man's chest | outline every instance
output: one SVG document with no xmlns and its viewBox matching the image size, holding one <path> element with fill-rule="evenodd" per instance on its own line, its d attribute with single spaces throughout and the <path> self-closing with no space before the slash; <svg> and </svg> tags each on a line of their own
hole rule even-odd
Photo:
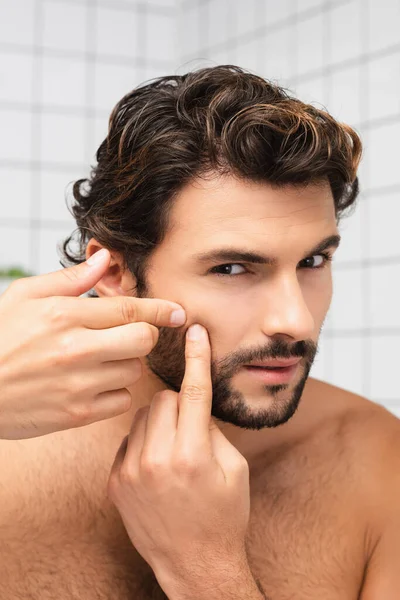
<svg viewBox="0 0 400 600">
<path fill-rule="evenodd" d="M 254 577 L 259 580 L 268 600 L 321 600 L 343 600 L 359 598 L 365 566 L 365 523 L 351 496 L 351 490 L 335 490 L 334 482 L 314 472 L 314 479 L 309 481 L 307 474 L 303 472 L 304 484 L 280 485 L 276 481 L 269 487 L 267 483 L 252 494 L 250 519 L 248 529 L 247 553 Z"/>
<path fill-rule="evenodd" d="M 22 597 L 44 600 L 56 597 L 62 600 L 78 599 L 99 600 L 112 598 L 116 600 L 162 600 L 166 598 L 149 567 L 132 546 L 117 512 L 106 496 L 107 469 L 92 467 L 90 475 L 81 467 L 72 472 L 66 471 L 64 475 L 51 478 L 31 472 L 29 490 L 16 496 L 17 500 L 6 522 L 2 524 L 0 548 L 0 578 L 7 600 L 16 600 Z M 350 501 L 351 490 L 346 490 L 328 474 L 319 473 L 310 464 L 301 475 L 286 477 L 284 463 L 278 471 L 258 474 L 251 482 L 251 514 L 246 542 L 250 567 L 254 576 L 272 600 L 285 600 L 291 598 L 313 600 L 341 600 L 358 596 L 364 568 L 363 547 L 363 524 Z"/>
</svg>

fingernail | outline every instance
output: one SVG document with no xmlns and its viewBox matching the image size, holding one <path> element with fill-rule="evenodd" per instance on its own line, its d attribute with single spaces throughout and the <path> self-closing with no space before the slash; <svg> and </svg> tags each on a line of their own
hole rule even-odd
<svg viewBox="0 0 400 600">
<path fill-rule="evenodd" d="M 99 263 L 104 257 L 107 254 L 107 250 L 103 248 L 103 249 L 100 250 L 96 252 L 86 261 L 89 266 L 92 266 Z"/>
<path fill-rule="evenodd" d="M 172 312 L 170 318 L 170 323 L 176 325 L 182 325 L 185 323 L 186 319 L 186 314 L 184 309 L 177 309 Z"/>
<path fill-rule="evenodd" d="M 190 340 L 199 340 L 203 337 L 203 333 L 204 331 L 202 326 L 198 324 L 194 324 L 194 325 L 189 326 L 187 335 Z"/>
</svg>

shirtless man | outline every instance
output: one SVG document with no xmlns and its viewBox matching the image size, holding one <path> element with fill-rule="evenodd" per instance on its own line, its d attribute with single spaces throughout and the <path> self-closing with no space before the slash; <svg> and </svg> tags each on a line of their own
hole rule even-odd
<svg viewBox="0 0 400 600">
<path fill-rule="evenodd" d="M 64 271 L 65 281 L 50 295 L 49 275 L 32 279 L 30 310 L 49 314 L 54 327 L 64 331 L 63 343 L 53 348 L 53 373 L 45 373 L 50 383 L 67 364 L 74 374 L 75 397 L 88 400 L 69 410 L 68 421 L 38 394 L 40 377 L 15 416 L 14 429 L 4 427 L 13 406 L 2 401 L 1 440 L 0 583 L 4 599 L 152 599 L 397 600 L 400 596 L 400 423 L 391 413 L 365 398 L 309 377 L 320 332 L 332 298 L 331 258 L 339 241 L 339 215 L 357 196 L 356 174 L 361 148 L 355 132 L 314 108 L 286 97 L 280 89 L 237 68 L 215 67 L 140 88 L 120 101 L 111 115 L 108 139 L 98 148 L 99 169 L 92 174 L 92 190 L 84 195 L 75 186 L 76 219 L 84 234 L 80 262 L 105 247 L 111 251 L 98 274 L 88 277 L 84 264 Z M 240 569 L 234 543 L 230 562 L 222 544 L 241 528 L 246 511 L 246 476 L 233 489 L 238 514 L 223 511 L 226 528 L 218 527 L 199 557 L 196 544 L 207 524 L 212 526 L 216 499 L 214 486 L 198 487 L 187 510 L 176 511 L 189 486 L 183 487 L 182 495 L 157 500 L 154 483 L 145 489 L 147 501 L 139 504 L 134 469 L 145 435 L 153 433 L 154 470 L 169 448 L 172 410 L 185 406 L 199 411 L 198 429 L 193 428 L 193 447 L 198 443 L 207 409 L 212 417 L 209 430 L 227 454 L 247 462 L 250 508 L 245 540 L 246 568 Z M 12 286 L 0 300 L 0 314 L 6 324 L 29 293 L 29 279 Z M 176 546 L 168 559 L 185 561 L 180 578 L 158 566 L 158 544 L 164 544 L 167 525 Z M 153 309 L 158 298 L 183 306 L 187 318 L 182 326 L 168 327 L 166 304 Z M 192 351 L 185 333 L 194 322 L 205 327 L 208 342 Z M 129 361 L 120 358 L 140 321 L 142 348 Z M 297 365 L 279 371 L 260 366 L 279 360 L 297 359 Z M 186 526 L 195 533 L 186 548 L 179 546 Z M 93 287 L 100 299 L 72 298 Z M 110 335 L 120 327 L 120 348 Z M 4 385 L 6 400 L 18 386 Z M 65 381 L 60 381 L 55 398 L 61 397 Z M 0 381 L 13 380 L 2 368 Z M 158 209 L 172 198 L 168 212 Z M 21 334 L 15 326 L 8 339 Z M 89 359 L 93 363 L 90 383 Z"/>
</svg>

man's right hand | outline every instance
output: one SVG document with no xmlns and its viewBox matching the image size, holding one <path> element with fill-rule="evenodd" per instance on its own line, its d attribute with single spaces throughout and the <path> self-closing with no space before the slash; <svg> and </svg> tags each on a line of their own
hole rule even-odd
<svg viewBox="0 0 400 600">
<path fill-rule="evenodd" d="M 52 273 L 17 279 L 0 297 L 0 439 L 26 439 L 85 425 L 122 414 L 130 409 L 132 398 L 127 388 L 139 380 L 142 373 L 141 358 L 150 353 L 158 341 L 158 326 L 182 326 L 186 321 L 171 325 L 170 318 L 173 311 L 183 308 L 178 304 L 161 299 L 136 298 L 121 296 L 97 298 L 83 298 L 77 297 L 91 289 L 102 277 L 109 265 L 110 255 L 108 251 L 99 264 L 89 266 L 87 262 Z"/>
</svg>

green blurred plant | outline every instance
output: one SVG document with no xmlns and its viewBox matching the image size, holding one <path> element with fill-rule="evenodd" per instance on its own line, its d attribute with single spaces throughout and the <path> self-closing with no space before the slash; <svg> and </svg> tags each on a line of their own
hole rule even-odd
<svg viewBox="0 0 400 600">
<path fill-rule="evenodd" d="M 0 269 L 0 278 L 17 278 L 28 277 L 33 275 L 33 273 L 30 273 L 19 267 L 14 266 L 6 268 Z"/>
</svg>

